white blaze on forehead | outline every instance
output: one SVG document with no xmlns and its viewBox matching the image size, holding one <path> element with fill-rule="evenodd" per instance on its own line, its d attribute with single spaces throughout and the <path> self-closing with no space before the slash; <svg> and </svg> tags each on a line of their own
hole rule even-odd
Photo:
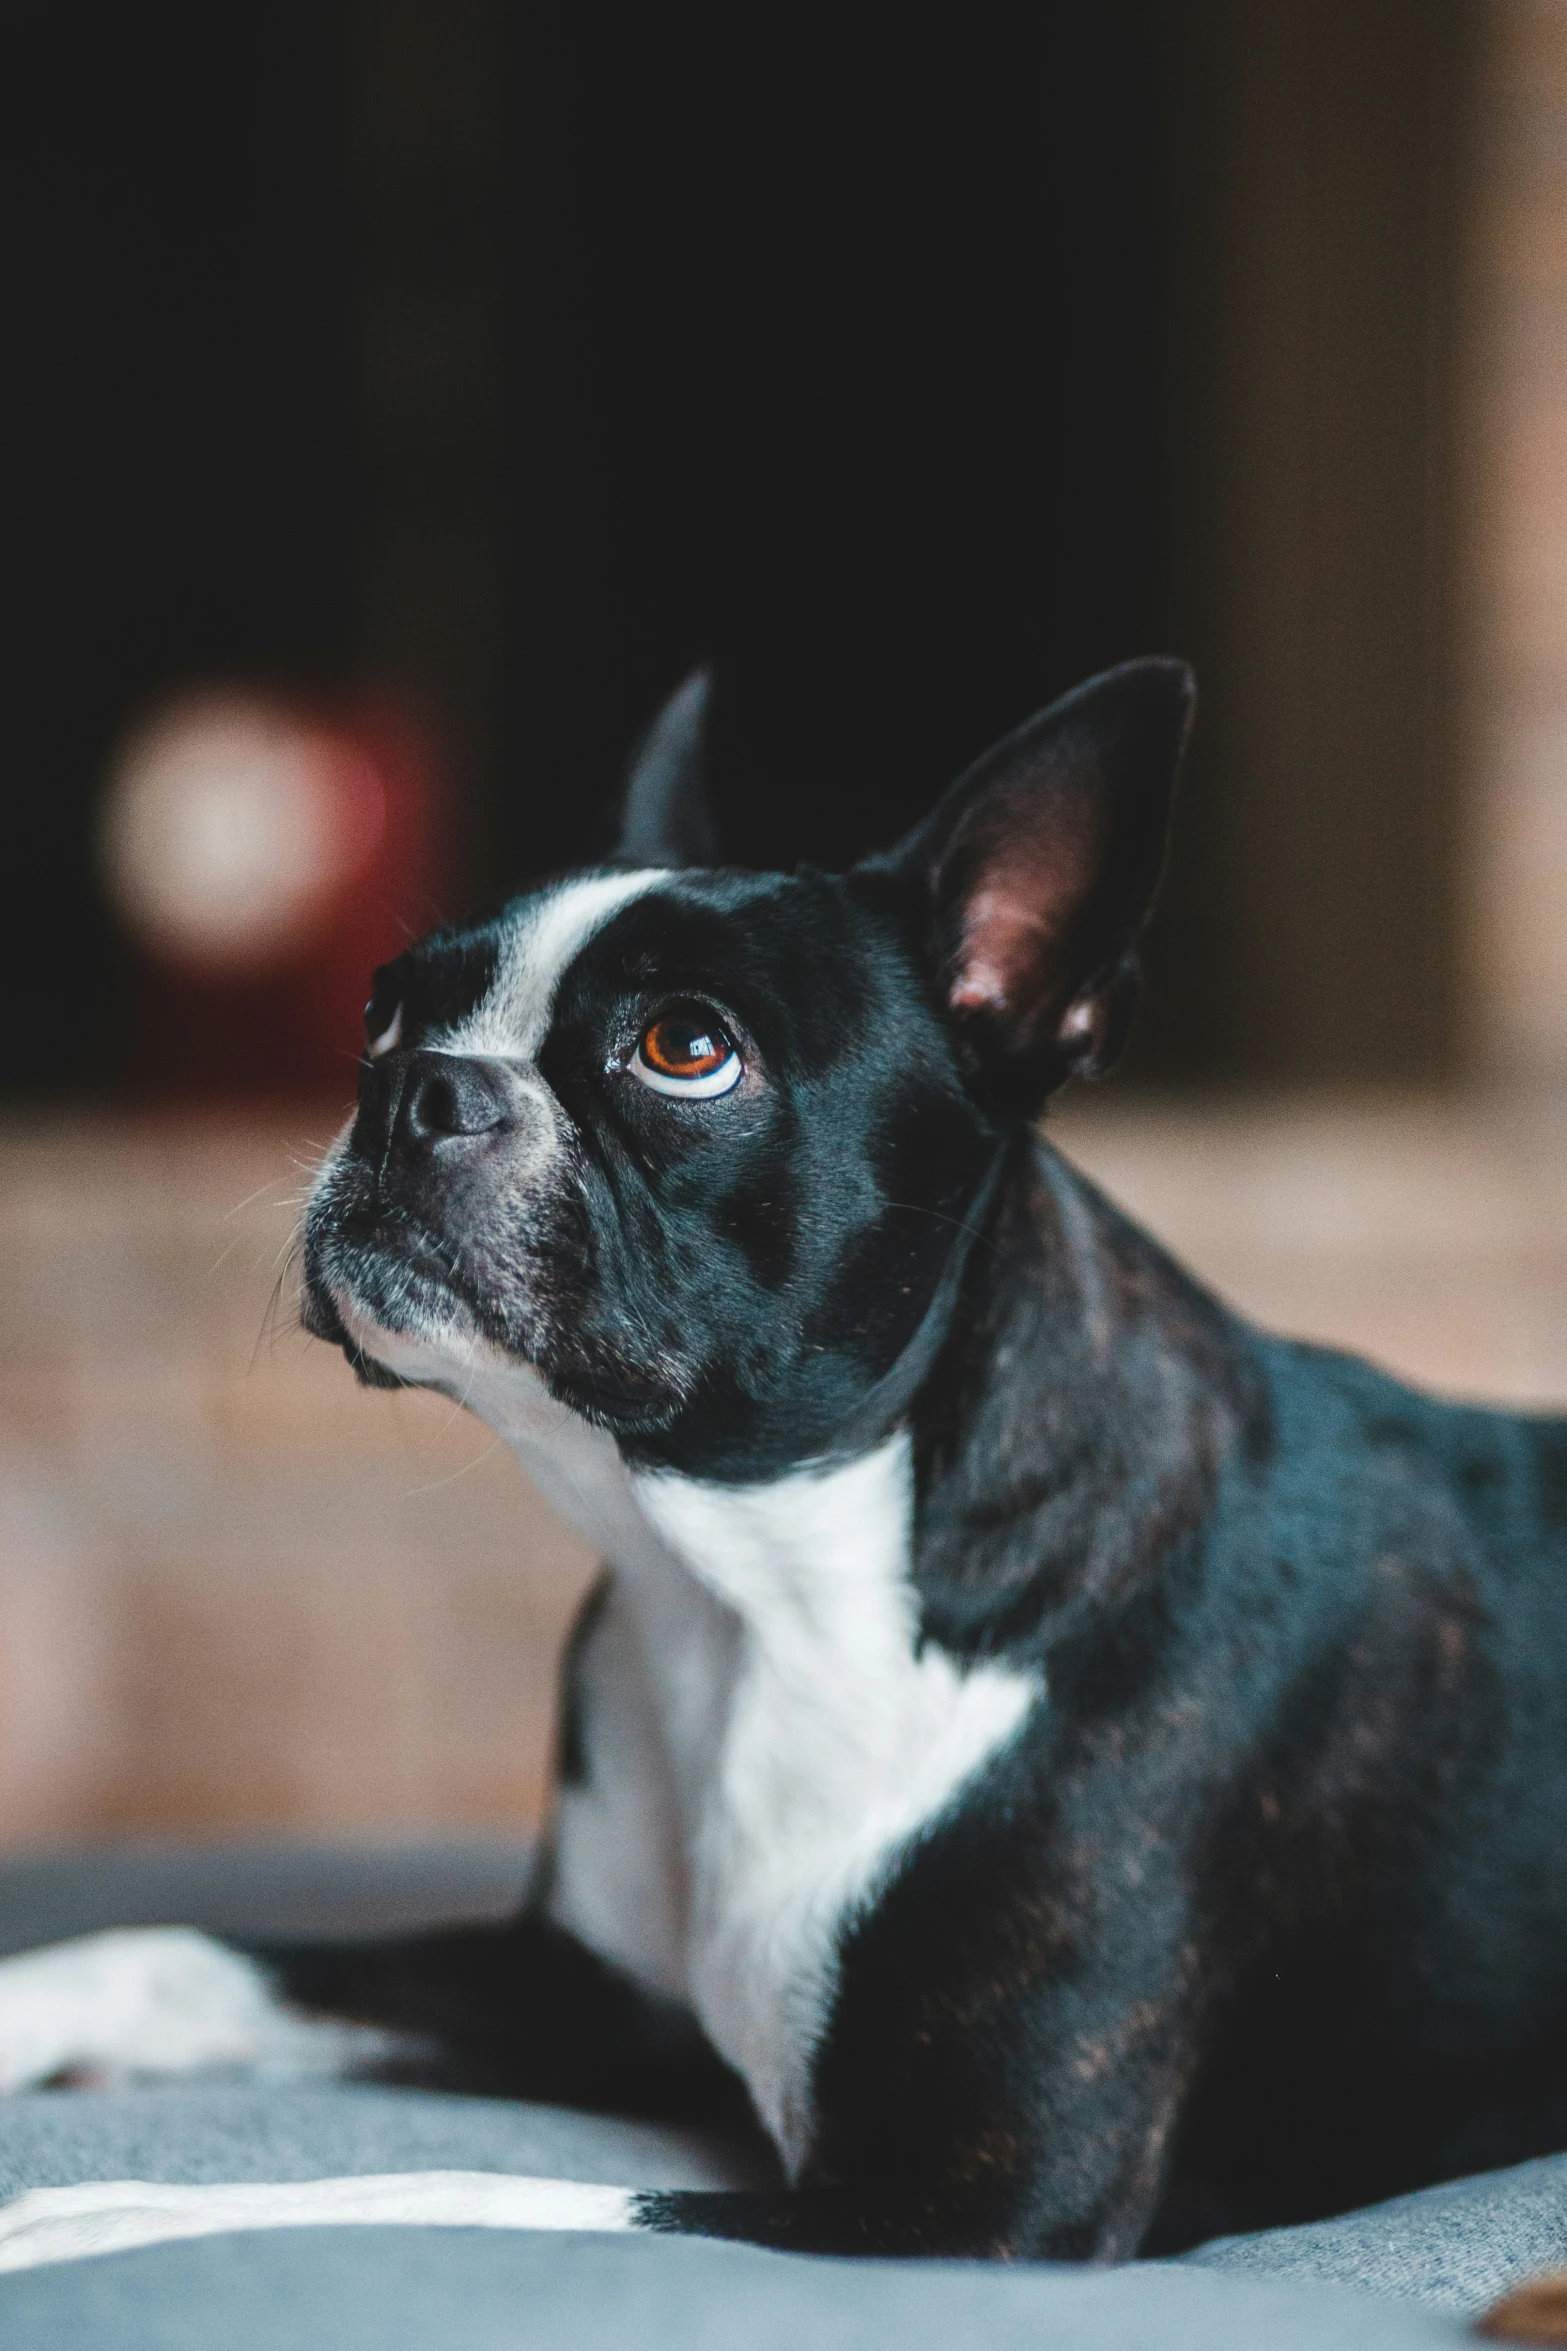
<svg viewBox="0 0 1567 2351">
<path fill-rule="evenodd" d="M 610 874 L 558 885 L 515 919 L 502 938 L 496 973 L 487 994 L 469 1015 L 429 1040 L 438 1050 L 533 1059 L 545 1041 L 561 976 L 580 951 L 623 905 L 653 890 L 666 876 L 662 868 Z"/>
</svg>

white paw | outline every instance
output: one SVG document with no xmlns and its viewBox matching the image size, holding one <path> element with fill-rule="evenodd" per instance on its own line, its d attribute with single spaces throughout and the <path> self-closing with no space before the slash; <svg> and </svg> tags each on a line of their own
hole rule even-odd
<svg viewBox="0 0 1567 2351">
<path fill-rule="evenodd" d="M 16 2091 L 71 2070 L 118 2076 L 178 2074 L 207 2068 L 238 2068 L 280 2074 L 340 2072 L 389 2048 L 387 2037 L 345 2024 L 304 2018 L 280 2001 L 260 1966 L 193 1929 L 161 1928 L 109 1931 L 0 1960 L 0 2091 Z"/>
<path fill-rule="evenodd" d="M 110 2182 L 32 2190 L 0 2207 L 0 2273 L 124 2249 L 174 2236 L 199 2233 L 199 2209 L 188 2206 L 192 2191 L 143 2182 Z"/>
<path fill-rule="evenodd" d="M 172 2240 L 277 2227 L 358 2224 L 623 2231 L 636 2227 L 634 2191 L 598 2185 L 493 2174 L 449 2171 L 348 2177 L 297 2183 L 182 2186 L 134 2181 L 97 2183 L 32 2190 L 0 2208 L 0 2273 Z"/>
</svg>

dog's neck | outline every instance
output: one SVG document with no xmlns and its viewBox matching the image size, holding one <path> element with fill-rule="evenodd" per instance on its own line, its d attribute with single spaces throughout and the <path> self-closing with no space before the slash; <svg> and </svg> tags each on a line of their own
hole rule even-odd
<svg viewBox="0 0 1567 2351">
<path fill-rule="evenodd" d="M 1238 1444 L 1266 1443 L 1265 1412 L 1251 1336 L 1039 1138 L 1023 1132 L 1011 1140 L 974 1198 L 920 1331 L 876 1387 L 833 1460 L 803 1465 L 755 1490 L 774 1494 L 773 1523 L 786 1528 L 815 1480 L 840 1485 L 857 1461 L 885 1460 L 870 1483 L 908 1495 L 898 1540 L 914 1586 L 920 1632 L 961 1655 L 1037 1652 L 1140 1586 L 1207 1509 L 1219 1470 Z M 667 1504 L 673 1487 L 705 1491 L 705 1481 L 628 1467 L 611 1436 L 556 1400 L 529 1368 L 478 1340 L 456 1375 L 447 1365 L 439 1383 L 497 1430 L 550 1501 L 614 1566 L 632 1572 L 654 1552 L 668 1562 L 676 1524 L 706 1523 L 715 1513 Z M 428 1363 L 399 1361 L 380 1336 L 375 1344 L 406 1377 L 430 1379 Z M 753 1489 L 726 1483 L 713 1491 L 739 1499 Z"/>
<path fill-rule="evenodd" d="M 911 1418 L 916 1474 L 914 1567 L 925 1633 L 955 1651 L 972 1655 L 1043 1649 L 1140 1588 L 1207 1509 L 1217 1477 L 1237 1446 L 1266 1443 L 1266 1409 L 1252 1335 L 1038 1136 L 1016 1137 L 969 1263 L 943 1351 L 917 1396 Z"/>
</svg>

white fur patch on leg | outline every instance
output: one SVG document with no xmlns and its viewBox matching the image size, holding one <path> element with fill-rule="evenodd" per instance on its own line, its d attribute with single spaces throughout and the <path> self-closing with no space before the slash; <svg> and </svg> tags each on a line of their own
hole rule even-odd
<svg viewBox="0 0 1567 2351">
<path fill-rule="evenodd" d="M 280 2075 L 344 2072 L 399 2045 L 383 2033 L 337 2021 L 312 2019 L 290 2009 L 275 1993 L 262 1967 L 204 1934 L 184 1928 L 112 1930 L 0 1960 L 0 2092 L 26 2088 L 70 2069 L 120 2076 L 177 2074 L 209 2068 L 239 2068 Z"/>
<path fill-rule="evenodd" d="M 30 2190 L 0 2208 L 0 2273 L 163 2242 L 229 2232 L 318 2225 L 368 2224 L 623 2232 L 635 2228 L 636 2190 L 583 2183 L 464 2171 L 357 2176 L 296 2183 L 182 2186 L 132 2180 Z"/>
</svg>

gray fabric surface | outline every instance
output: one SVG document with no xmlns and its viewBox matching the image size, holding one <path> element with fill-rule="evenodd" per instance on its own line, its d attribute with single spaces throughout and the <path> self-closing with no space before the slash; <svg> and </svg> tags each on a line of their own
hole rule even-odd
<svg viewBox="0 0 1567 2351">
<path fill-rule="evenodd" d="M 188 1924 L 241 1936 L 330 1936 L 404 1931 L 432 1922 L 501 1917 L 518 1906 L 528 1878 L 530 1847 L 521 1840 L 476 1839 L 404 1844 L 341 1846 L 255 1842 L 215 1848 L 152 1845 L 45 1855 L 0 1864 L 0 1953 L 16 1951 L 105 1926 Z"/>
<path fill-rule="evenodd" d="M 0 2278 L 0 2338 L 7 2351 L 345 2351 L 889 2351 L 1223 2351 L 1424 2351 L 1469 2340 L 1460 2320 L 1329 2286 L 1304 2286 L 1153 2264 L 1102 2272 L 954 2264 L 834 2262 L 705 2242 L 365 2228 L 280 2232 L 158 2247 Z"/>
<path fill-rule="evenodd" d="M 0 2201 L 28 2187 L 130 2177 L 183 2183 L 282 2180 L 430 2169 L 498 2171 L 639 2187 L 719 2187 L 751 2184 L 769 2177 L 766 2159 L 739 2139 L 512 2102 L 358 2084 L 207 2081 L 95 2092 L 46 2091 L 0 2100 Z"/>
<path fill-rule="evenodd" d="M 521 2346 L 795 2346 L 900 2346 L 900 2351 L 1049 2343 L 1055 2351 L 1201 2347 L 1401 2346 L 1465 2340 L 1463 2318 L 1526 2276 L 1567 2262 L 1567 2156 L 1401 2199 L 1336 2221 L 1211 2244 L 1177 2264 L 1137 2264 L 1115 2272 L 824 2262 L 691 2242 L 371 2229 L 278 2232 L 167 2246 L 0 2278 L 0 2341 L 8 2351 L 68 2343 L 85 2351 L 223 2345 L 226 2351 L 292 2351 L 292 2345 L 415 2351 Z M 208 2081 L 96 2092 L 47 2091 L 0 2102 L 0 2191 L 114 2176 L 197 2182 L 455 2167 L 656 2186 L 736 2184 L 756 2174 L 757 2150 L 691 2133 L 517 2104 L 355 2084 Z M 0 1951 L 110 1924 L 184 1922 L 240 1933 L 353 1933 L 505 1913 L 526 1879 L 526 1850 L 499 1842 L 401 1848 L 247 1848 L 58 1856 L 0 1867 Z"/>
<path fill-rule="evenodd" d="M 1527 2277 L 1567 2266 L 1567 2156 L 1557 2156 L 1423 2191 L 1322 2223 L 1217 2240 L 1184 2257 L 1186 2265 L 1303 2280 L 1328 2279 L 1453 2310 L 1478 2311 Z"/>
</svg>

